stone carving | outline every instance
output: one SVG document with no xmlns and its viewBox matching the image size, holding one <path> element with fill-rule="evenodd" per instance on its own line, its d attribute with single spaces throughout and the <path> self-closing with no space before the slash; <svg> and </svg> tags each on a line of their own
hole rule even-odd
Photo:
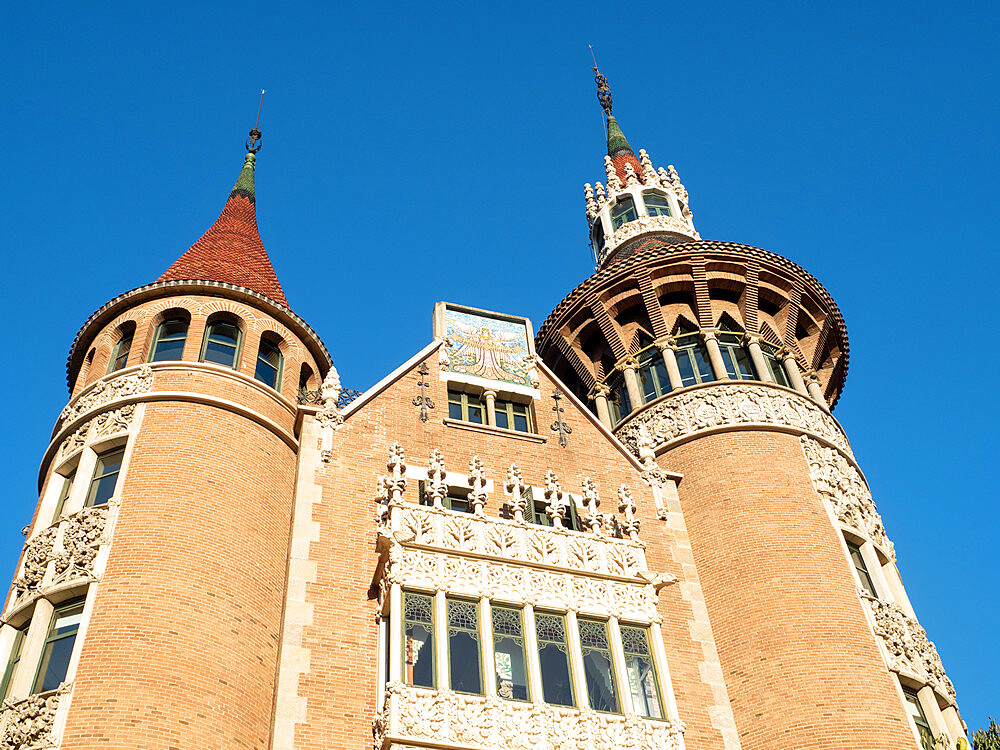
<svg viewBox="0 0 1000 750">
<path fill-rule="evenodd" d="M 85 422 L 65 439 L 60 449 L 62 457 L 65 457 L 80 449 L 85 445 L 91 424 L 91 421 Z"/>
<path fill-rule="evenodd" d="M 521 521 L 462 513 L 431 506 L 404 504 L 398 509 L 400 528 L 404 535 L 425 546 L 544 565 L 569 570 L 632 577 L 646 567 L 643 543 L 639 541 L 574 531 L 558 527 L 541 527 Z M 616 554 L 617 549 L 628 549 L 632 556 Z M 552 492 L 564 493 L 556 489 L 558 482 L 554 481 Z"/>
<path fill-rule="evenodd" d="M 474 456 L 470 461 L 468 481 L 470 488 L 468 498 L 476 516 L 484 517 L 484 508 L 488 499 L 488 494 L 486 490 L 486 473 L 482 463 L 478 456 Z"/>
<path fill-rule="evenodd" d="M 93 420 L 94 430 L 94 437 L 110 435 L 128 430 L 136 408 L 134 404 L 129 404 L 114 410 L 108 411 L 101 414 Z"/>
<path fill-rule="evenodd" d="M 926 632 L 916 619 L 908 616 L 898 605 L 861 593 L 862 597 L 868 604 L 875 622 L 875 633 L 880 639 L 889 657 L 889 667 L 894 671 L 906 674 L 932 686 L 940 693 L 948 697 L 954 703 L 956 699 L 956 692 L 952 683 L 946 674 L 940 657 L 934 644 L 928 639 Z"/>
<path fill-rule="evenodd" d="M 586 213 L 589 222 L 593 222 L 597 215 L 599 208 L 594 196 L 594 192 L 590 183 L 586 183 L 584 187 L 585 191 Z"/>
<path fill-rule="evenodd" d="M 136 371 L 107 380 L 100 380 L 64 408 L 59 419 L 60 425 L 114 400 L 149 392 L 152 386 L 153 376 L 152 368 L 148 365 L 144 365 Z"/>
<path fill-rule="evenodd" d="M 664 231 L 682 235 L 692 239 L 700 239 L 699 233 L 692 228 L 688 222 L 673 216 L 641 216 L 634 220 L 622 224 L 607 240 L 599 258 L 599 263 L 603 264 L 608 257 L 624 242 L 644 233 Z"/>
<path fill-rule="evenodd" d="M 837 422 L 810 399 L 785 389 L 759 384 L 717 382 L 707 386 L 682 392 L 668 397 L 640 411 L 615 432 L 638 456 L 640 432 L 644 424 L 655 444 L 661 445 L 698 432 L 729 426 L 748 425 L 778 425 L 818 436 L 835 445 L 848 455 L 852 455 L 846 436 Z"/>
<path fill-rule="evenodd" d="M 488 749 L 534 750 L 538 748 L 549 750 L 614 750 L 625 747 L 641 750 L 678 750 L 682 747 L 683 725 L 674 721 L 653 721 L 632 715 L 623 716 L 538 703 L 507 701 L 500 698 L 460 694 L 450 690 L 431 690 L 390 683 L 387 687 L 385 704 L 373 723 L 377 750 L 381 750 L 387 734 L 406 745 L 421 745 L 427 742 L 439 747 L 474 747 Z"/>
<path fill-rule="evenodd" d="M 337 369 L 331 364 L 330 368 L 325 376 L 320 388 L 320 395 L 321 409 L 316 415 L 316 420 L 320 426 L 321 436 L 321 461 L 328 463 L 333 459 L 332 445 L 333 431 L 343 424 L 343 417 L 340 407 L 340 401 L 342 390 L 341 380 Z"/>
<path fill-rule="evenodd" d="M 56 713 L 61 698 L 69 690 L 69 685 L 65 684 L 53 691 L 36 694 L 20 701 L 4 703 L 2 720 L 2 735 L 0 735 L 0 750 L 33 750 L 37 748 L 52 748 L 57 746 L 57 741 L 52 735 Z"/>
<path fill-rule="evenodd" d="M 53 548 L 58 526 L 51 526 L 38 534 L 27 542 L 24 557 L 23 573 L 13 583 L 14 594 L 15 598 L 34 593 L 40 586 L 46 573 L 48 562 L 53 558 Z"/>
<path fill-rule="evenodd" d="M 599 492 L 596 485 L 590 477 L 584 477 L 582 481 L 582 495 L 584 508 L 583 521 L 595 535 L 601 535 L 603 532 L 602 528 L 606 520 L 605 516 L 599 512 L 600 500 Z"/>
<path fill-rule="evenodd" d="M 550 470 L 545 474 L 545 488 L 544 493 L 546 501 L 545 511 L 553 528 L 562 529 L 562 523 L 568 504 L 565 495 L 561 488 L 558 478 L 554 472 Z"/>
<path fill-rule="evenodd" d="M 626 485 L 621 485 L 618 491 L 619 505 L 619 512 L 623 513 L 624 517 L 624 521 L 620 524 L 621 529 L 628 534 L 630 539 L 637 540 L 640 527 L 640 520 L 634 516 L 637 509 L 636 504 L 632 496 L 630 488 Z"/>
<path fill-rule="evenodd" d="M 510 498 L 506 505 L 511 510 L 515 523 L 523 523 L 524 519 L 524 513 L 527 508 L 527 501 L 524 496 L 525 486 L 523 482 L 521 471 L 516 463 L 512 463 L 507 471 L 505 486 L 506 493 Z"/>
<path fill-rule="evenodd" d="M 838 521 L 861 533 L 882 549 L 890 557 L 895 558 L 893 543 L 889 541 L 869 489 L 861 473 L 839 452 L 803 435 L 800 439 L 805 456 L 809 464 L 810 477 L 817 493 L 831 504 Z"/>
</svg>

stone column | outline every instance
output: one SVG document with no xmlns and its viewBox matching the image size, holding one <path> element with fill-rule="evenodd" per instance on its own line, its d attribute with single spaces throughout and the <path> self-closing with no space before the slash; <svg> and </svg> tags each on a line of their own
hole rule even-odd
<svg viewBox="0 0 1000 750">
<path fill-rule="evenodd" d="M 494 390 L 486 390 L 483 394 L 485 400 L 486 412 L 486 418 L 488 426 L 496 426 L 495 402 L 497 394 Z"/>
<path fill-rule="evenodd" d="M 610 392 L 610 388 L 603 384 L 597 384 L 591 390 L 588 396 L 595 404 L 598 418 L 609 429 L 613 428 L 608 399 Z"/>
<path fill-rule="evenodd" d="M 436 666 L 436 678 L 435 682 L 437 689 L 445 689 L 450 687 L 450 677 L 448 669 L 448 632 L 449 628 L 446 596 L 444 591 L 437 590 L 434 597 L 434 631 Z"/>
<path fill-rule="evenodd" d="M 532 702 L 538 704 L 543 703 L 543 691 L 541 678 L 534 609 L 532 604 L 526 602 L 523 608 L 524 641 L 526 654 L 526 666 L 528 675 L 529 691 L 529 697 Z"/>
<path fill-rule="evenodd" d="M 497 695 L 497 680 L 496 676 L 492 622 L 491 603 L 489 597 L 482 597 L 479 602 L 480 624 L 480 632 L 482 640 L 483 681 L 484 695 L 488 697 Z"/>
<path fill-rule="evenodd" d="M 809 397 L 808 389 L 807 389 L 797 362 L 791 350 L 786 346 L 780 353 L 789 381 L 794 389 L 798 392 Z"/>
<path fill-rule="evenodd" d="M 54 610 L 53 605 L 47 600 L 39 597 L 36 601 L 31 621 L 22 644 L 21 657 L 11 681 L 10 698 L 16 700 L 24 698 L 31 694 L 42 651 Z"/>
<path fill-rule="evenodd" d="M 585 669 L 579 637 L 579 631 L 576 611 L 571 609 L 567 611 L 565 618 L 566 628 L 566 636 L 569 648 L 575 703 L 579 709 L 590 709 L 585 676 Z"/>
<path fill-rule="evenodd" d="M 809 371 L 806 375 L 807 390 L 811 398 L 825 411 L 829 411 L 829 407 L 825 398 L 819 382 L 819 377 L 815 371 Z"/>
<path fill-rule="evenodd" d="M 730 379 L 726 369 L 725 363 L 722 357 L 716 330 L 703 330 L 701 333 L 703 341 L 708 352 L 709 358 L 716 380 L 726 380 Z"/>
<path fill-rule="evenodd" d="M 966 733 L 956 709 L 954 706 L 949 706 L 941 710 L 945 723 L 948 728 L 948 735 L 954 740 L 966 737 Z"/>
<path fill-rule="evenodd" d="M 661 627 L 659 623 L 654 622 L 650 627 L 649 634 L 653 658 L 662 692 L 663 709 L 665 713 L 665 718 L 675 721 L 680 721 L 678 709 L 668 668 Z M 721 684 L 721 671 L 718 679 Z"/>
<path fill-rule="evenodd" d="M 655 342 L 656 346 L 660 349 L 669 378 L 671 390 L 676 390 L 683 387 L 683 381 L 678 366 L 676 356 L 676 341 L 673 335 Z"/>
<path fill-rule="evenodd" d="M 623 715 L 632 715 L 637 712 L 632 704 L 632 697 L 624 655 L 623 644 L 618 620 L 613 617 L 609 621 L 609 643 L 612 656 L 614 673 L 618 689 L 620 704 L 619 709 Z"/>
<path fill-rule="evenodd" d="M 939 708 L 936 699 L 933 688 L 928 685 L 924 685 L 917 693 L 917 697 L 922 708 L 933 735 L 937 737 L 948 732 L 948 728 Z"/>
<path fill-rule="evenodd" d="M 747 334 L 744 338 L 744 343 L 750 355 L 755 370 L 760 381 L 767 382 L 774 382 L 771 374 L 764 357 L 760 343 L 762 337 L 757 334 Z"/>
<path fill-rule="evenodd" d="M 644 403 L 636 374 L 639 364 L 635 357 L 631 355 L 627 355 L 617 366 L 623 371 L 624 380 L 633 411 L 637 409 Z"/>
<path fill-rule="evenodd" d="M 388 674 L 390 683 L 398 683 L 402 681 L 402 644 L 403 600 L 401 588 L 397 582 L 390 585 L 389 645 L 389 657 Z"/>
</svg>

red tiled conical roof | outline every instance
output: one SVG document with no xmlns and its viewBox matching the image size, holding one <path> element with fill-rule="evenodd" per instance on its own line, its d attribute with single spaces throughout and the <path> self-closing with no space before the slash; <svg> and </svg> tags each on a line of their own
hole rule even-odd
<svg viewBox="0 0 1000 750">
<path fill-rule="evenodd" d="M 228 283 L 255 291 L 288 308 L 288 303 L 259 235 L 255 210 L 254 180 L 255 154 L 249 153 L 236 183 L 218 219 L 157 281 L 202 280 Z"/>
</svg>

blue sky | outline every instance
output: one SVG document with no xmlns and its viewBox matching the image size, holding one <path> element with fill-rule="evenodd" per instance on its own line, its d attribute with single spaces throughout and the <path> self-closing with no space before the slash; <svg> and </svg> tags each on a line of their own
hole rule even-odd
<svg viewBox="0 0 1000 750">
<path fill-rule="evenodd" d="M 842 307 L 851 340 L 851 368 L 836 416 L 847 429 L 894 543 L 908 594 L 956 685 L 964 717 L 973 729 L 1000 711 L 996 531 L 1000 516 L 996 498 L 998 348 L 991 344 L 996 291 L 997 4 L 916 3 L 632 3 L 378 4 L 172 3 L 167 6 L 51 3 L 9 6 L 0 34 L 2 133 L 3 294 L 8 322 L 0 331 L 9 436 L 1 460 L 10 491 L 1 496 L 0 569 L 11 572 L 36 498 L 37 467 L 55 419 L 66 400 L 64 361 L 75 332 L 93 310 L 118 293 L 153 280 L 214 221 L 242 164 L 244 138 L 255 117 L 258 90 L 266 88 L 257 176 L 257 210 L 261 234 L 292 305 L 325 339 L 347 386 L 364 389 L 430 339 L 432 303 L 443 299 L 530 316 L 537 328 L 563 295 L 591 272 L 581 184 L 602 178 L 603 133 L 586 44 L 593 43 L 615 98 L 615 114 L 634 148 L 646 147 L 656 165 L 676 164 L 703 237 L 758 245 L 790 257 L 818 277 Z"/>
</svg>

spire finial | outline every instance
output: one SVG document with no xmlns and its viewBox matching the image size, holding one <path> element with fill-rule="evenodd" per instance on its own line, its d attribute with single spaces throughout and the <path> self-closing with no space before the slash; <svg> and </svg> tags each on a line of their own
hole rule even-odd
<svg viewBox="0 0 1000 750">
<path fill-rule="evenodd" d="M 606 77 L 600 73 L 596 61 L 592 45 L 587 45 L 589 46 L 594 64 L 593 69 L 598 90 L 597 96 L 606 116 L 611 118 L 612 114 L 612 98 Z"/>
<path fill-rule="evenodd" d="M 263 96 L 266 92 L 266 89 L 262 89 L 260 95 L 260 99 L 257 118 L 254 128 L 249 131 L 249 137 L 246 143 L 246 148 L 249 154 L 255 154 L 259 152 L 261 147 L 262 135 L 261 131 L 258 129 L 260 116 L 262 108 Z"/>
</svg>

